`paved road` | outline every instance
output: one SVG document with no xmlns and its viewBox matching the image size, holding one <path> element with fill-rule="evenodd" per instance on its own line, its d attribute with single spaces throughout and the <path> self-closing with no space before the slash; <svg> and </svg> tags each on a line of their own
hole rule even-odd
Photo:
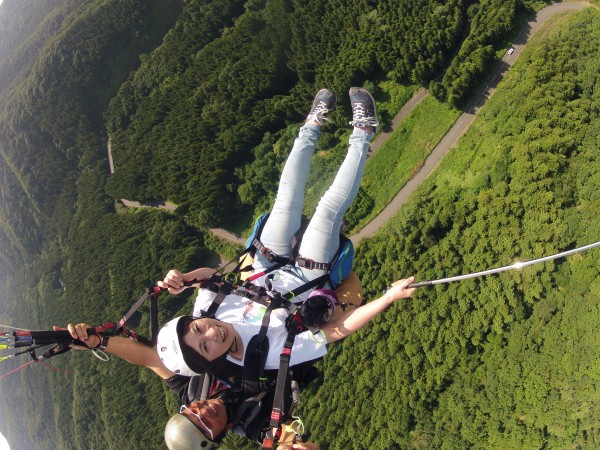
<svg viewBox="0 0 600 450">
<path fill-rule="evenodd" d="M 513 44 L 514 51 L 511 55 L 507 53 L 495 66 L 478 92 L 465 108 L 465 112 L 459 117 L 453 126 L 437 145 L 424 163 L 421 169 L 405 185 L 385 208 L 382 212 L 357 233 L 350 238 L 356 247 L 362 238 L 370 237 L 394 216 L 417 188 L 422 181 L 432 172 L 443 157 L 457 142 L 460 137 L 468 128 L 481 108 L 493 94 L 499 82 L 503 79 L 504 75 L 516 60 L 530 36 L 550 17 L 561 12 L 578 10 L 592 5 L 586 2 L 566 2 L 553 4 L 540 10 L 534 19 L 529 22 L 515 40 Z"/>
</svg>

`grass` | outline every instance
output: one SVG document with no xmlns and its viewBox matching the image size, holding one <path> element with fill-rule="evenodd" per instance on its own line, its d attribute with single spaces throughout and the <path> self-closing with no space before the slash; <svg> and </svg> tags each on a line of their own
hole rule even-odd
<svg viewBox="0 0 600 450">
<path fill-rule="evenodd" d="M 385 208 L 385 207 L 422 165 L 437 144 L 452 126 L 460 115 L 460 111 L 438 101 L 431 96 L 427 96 L 400 125 L 372 158 L 368 162 L 361 187 L 363 191 L 373 202 L 373 206 L 367 216 L 360 218 L 357 224 L 353 222 L 353 227 L 361 228 Z"/>
<path fill-rule="evenodd" d="M 414 85 L 402 85 L 390 80 L 386 80 L 377 84 L 373 93 L 376 96 L 378 117 L 384 130 L 390 127 L 394 117 L 411 98 L 420 86 Z M 369 86 L 364 87 L 369 88 Z"/>
</svg>

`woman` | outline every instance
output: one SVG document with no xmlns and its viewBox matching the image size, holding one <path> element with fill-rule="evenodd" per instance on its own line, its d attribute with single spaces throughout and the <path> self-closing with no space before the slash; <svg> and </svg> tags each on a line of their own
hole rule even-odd
<svg viewBox="0 0 600 450">
<path fill-rule="evenodd" d="M 246 350 L 251 338 L 258 333 L 267 307 L 259 302 L 251 302 L 246 298 L 232 294 L 225 297 L 214 318 L 194 319 L 208 309 L 217 294 L 207 289 L 199 289 L 193 317 L 185 316 L 171 320 L 159 333 L 157 351 L 165 366 L 175 373 L 189 376 L 200 373 L 209 372 L 221 378 L 231 378 L 231 364 L 244 367 Z M 350 137 L 348 153 L 334 181 L 322 198 L 303 236 L 299 251 L 302 259 L 330 263 L 339 246 L 339 229 L 345 213 L 357 194 L 370 143 L 378 127 L 374 98 L 363 88 L 351 88 L 349 93 L 353 112 L 353 132 Z M 310 160 L 327 114 L 335 106 L 335 94 L 324 88 L 316 96 L 305 124 L 301 129 L 283 170 L 275 204 L 261 234 L 262 243 L 268 251 L 287 258 L 292 256 L 292 238 L 300 227 L 304 198 L 304 191 L 310 168 Z M 414 280 L 410 278 L 397 282 L 379 299 L 346 313 L 323 326 L 317 336 L 309 331 L 296 335 L 291 355 L 290 366 L 318 359 L 326 354 L 326 344 L 339 340 L 359 329 L 396 300 L 409 297 L 414 290 L 406 287 Z M 281 268 L 268 277 L 259 278 L 256 283 L 265 285 L 270 278 L 270 288 L 282 294 L 325 274 L 326 270 L 302 268 L 298 263 Z M 279 353 L 288 334 L 284 325 L 289 313 L 285 310 L 276 309 L 271 313 L 268 331 L 269 349 L 264 366 L 266 370 L 279 368 Z M 201 268 L 184 274 L 174 269 L 158 285 L 174 295 L 186 288 L 185 283 L 197 280 L 205 280 L 214 273 L 213 269 Z M 272 266 L 266 254 L 257 253 L 253 267 L 255 272 L 260 272 Z M 293 302 L 303 302 L 311 294 L 307 291 L 295 297 Z"/>
</svg>

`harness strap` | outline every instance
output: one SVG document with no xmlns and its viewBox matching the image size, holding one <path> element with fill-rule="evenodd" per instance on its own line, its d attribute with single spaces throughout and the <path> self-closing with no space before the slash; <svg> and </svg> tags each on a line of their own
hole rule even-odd
<svg viewBox="0 0 600 450">
<path fill-rule="evenodd" d="M 286 387 L 290 382 L 290 378 L 289 365 L 294 341 L 297 334 L 302 331 L 302 324 L 299 318 L 296 314 L 290 314 L 287 321 L 288 333 L 284 346 L 280 355 L 280 364 L 275 391 L 274 401 L 269 423 L 270 429 L 262 444 L 262 450 L 272 450 L 274 446 L 281 434 L 284 410 L 284 404 Z"/>
<path fill-rule="evenodd" d="M 251 245 L 266 259 L 270 262 L 274 262 L 282 266 L 287 264 L 291 262 L 294 258 L 288 258 L 280 256 L 275 253 L 263 245 L 261 241 L 257 238 L 254 238 Z"/>
<path fill-rule="evenodd" d="M 264 287 L 255 285 L 251 283 L 246 283 L 242 286 L 236 287 L 231 293 L 257 302 L 266 306 L 270 305 L 270 298 L 267 294 L 267 291 Z"/>
<path fill-rule="evenodd" d="M 125 333 L 132 337 L 133 337 L 145 343 L 148 343 L 153 346 L 156 344 L 158 335 L 158 310 L 157 301 L 158 295 L 163 289 L 157 286 L 153 286 L 146 289 L 144 293 L 131 307 L 119 321 L 115 328 L 115 331 L 123 331 L 125 324 L 149 297 L 150 299 L 150 320 L 151 336 L 149 340 L 144 338 L 138 337 L 133 333 Z"/>
<path fill-rule="evenodd" d="M 332 263 L 327 263 L 315 262 L 314 260 L 298 256 L 296 259 L 296 263 L 301 267 L 311 270 L 317 269 L 318 270 L 324 270 L 328 272 L 332 269 Z"/>
<path fill-rule="evenodd" d="M 275 264 L 261 274 L 264 274 L 283 266 L 295 262 L 301 267 L 310 270 L 323 270 L 329 272 L 332 267 L 332 263 L 317 262 L 311 259 L 300 256 L 289 258 L 279 256 L 263 245 L 258 238 L 254 238 L 252 245 L 270 262 L 274 262 Z M 257 274 L 249 278 L 250 281 L 263 275 Z M 337 253 L 335 258 L 337 258 Z"/>
<path fill-rule="evenodd" d="M 311 289 L 324 286 L 327 281 L 329 277 L 329 274 L 325 274 L 321 276 L 309 281 L 306 283 L 289 292 L 281 295 L 288 300 L 292 300 L 295 297 Z"/>
<path fill-rule="evenodd" d="M 203 311 L 203 316 L 213 318 L 215 318 L 215 314 L 225 298 L 231 293 L 232 286 L 228 281 L 223 281 L 219 284 L 217 294 L 207 311 Z"/>
<path fill-rule="evenodd" d="M 238 408 L 232 421 L 233 425 L 231 430 L 234 434 L 251 438 L 258 438 L 260 433 L 260 426 L 262 425 L 262 421 L 258 420 L 261 412 L 261 403 L 268 392 L 261 392 L 254 397 L 246 398 Z"/>
<path fill-rule="evenodd" d="M 150 340 L 153 347 L 156 345 L 158 337 L 159 330 L 158 317 L 158 293 L 161 291 L 153 289 L 153 292 L 150 298 L 150 323 L 151 335 Z"/>
<path fill-rule="evenodd" d="M 272 299 L 266 310 L 262 320 L 261 327 L 258 334 L 252 337 L 245 352 L 244 358 L 245 362 L 243 370 L 242 388 L 252 393 L 260 392 L 260 386 L 261 378 L 264 378 L 264 369 L 269 350 L 269 342 L 267 337 L 267 333 L 270 321 L 272 311 L 276 308 L 282 306 L 283 299 L 277 297 Z"/>
<path fill-rule="evenodd" d="M 153 294 L 156 296 L 162 289 L 156 286 L 152 286 L 154 287 L 147 288 L 143 295 L 136 301 L 120 320 L 118 323 L 117 328 L 122 328 L 129 319 L 151 295 Z"/>
<path fill-rule="evenodd" d="M 242 267 L 243 260 L 244 255 L 250 255 L 253 259 L 257 251 L 270 262 L 274 262 L 274 265 L 262 272 L 253 275 L 248 279 L 251 281 L 290 263 L 295 259 L 280 256 L 275 253 L 263 245 L 259 239 L 255 237 L 250 244 L 250 245 L 224 266 L 216 271 L 219 272 L 225 267 L 229 266 L 234 261 L 238 261 L 234 269 L 229 272 L 240 273 L 249 271 L 253 269 L 252 264 Z M 262 230 L 262 225 L 259 232 L 259 234 Z M 263 226 L 267 222 L 263 221 Z"/>
<path fill-rule="evenodd" d="M 209 389 L 212 381 L 212 377 L 209 373 L 205 373 L 200 375 L 191 377 L 189 382 L 187 386 L 186 394 L 185 398 L 182 398 L 186 404 L 201 400 L 206 400 L 208 397 Z"/>
</svg>

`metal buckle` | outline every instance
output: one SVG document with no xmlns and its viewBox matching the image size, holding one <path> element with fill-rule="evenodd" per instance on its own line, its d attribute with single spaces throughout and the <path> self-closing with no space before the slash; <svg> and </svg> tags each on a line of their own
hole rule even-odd
<svg viewBox="0 0 600 450">
<path fill-rule="evenodd" d="M 229 272 L 223 275 L 223 280 L 233 285 L 234 285 L 238 282 L 240 277 L 238 273 L 233 272 Z"/>
<path fill-rule="evenodd" d="M 276 256 L 271 250 L 265 247 L 264 246 L 264 250 L 261 253 L 264 258 L 269 262 L 273 262 L 275 260 Z"/>
<path fill-rule="evenodd" d="M 302 258 L 302 259 L 298 260 L 302 262 L 300 265 L 300 266 L 309 270 L 313 270 L 315 267 L 315 261 L 311 259 Z"/>
</svg>

